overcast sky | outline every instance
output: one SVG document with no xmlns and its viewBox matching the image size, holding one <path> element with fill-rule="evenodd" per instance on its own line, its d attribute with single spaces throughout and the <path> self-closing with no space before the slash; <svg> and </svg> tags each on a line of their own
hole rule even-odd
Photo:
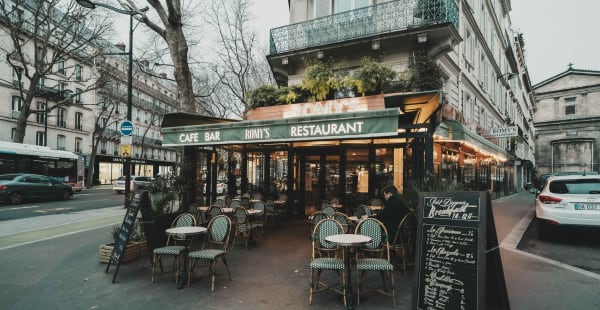
<svg viewBox="0 0 600 310">
<path fill-rule="evenodd" d="M 529 0 L 511 0 L 513 12 L 511 13 L 514 31 L 523 33 L 525 44 L 526 62 L 532 83 L 536 84 L 566 70 L 569 63 L 573 63 L 573 68 L 579 69 L 596 70 L 600 71 L 600 0 L 566 0 L 551 1 Z"/>
</svg>

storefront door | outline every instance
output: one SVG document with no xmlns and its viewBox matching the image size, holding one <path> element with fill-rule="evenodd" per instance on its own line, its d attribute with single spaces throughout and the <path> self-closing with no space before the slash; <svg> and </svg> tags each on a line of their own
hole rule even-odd
<svg viewBox="0 0 600 310">
<path fill-rule="evenodd" d="M 300 164 L 304 166 L 304 173 L 302 177 L 304 178 L 304 197 L 305 213 L 309 214 L 320 209 L 321 202 L 325 200 L 329 201 L 332 198 L 339 198 L 341 190 L 340 175 L 340 156 L 332 154 L 308 154 L 304 156 L 304 161 Z"/>
</svg>

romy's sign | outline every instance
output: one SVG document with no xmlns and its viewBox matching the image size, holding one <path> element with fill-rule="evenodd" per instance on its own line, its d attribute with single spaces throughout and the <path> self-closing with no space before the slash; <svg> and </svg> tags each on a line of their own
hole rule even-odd
<svg viewBox="0 0 600 310">
<path fill-rule="evenodd" d="M 393 136 L 397 134 L 399 109 L 386 109 L 386 110 L 370 111 L 321 116 L 293 118 L 264 121 L 245 121 L 233 123 L 190 126 L 171 128 L 163 128 L 163 146 L 188 145 L 208 145 L 281 142 L 372 137 Z"/>
<path fill-rule="evenodd" d="M 491 128 L 490 131 L 490 135 L 494 137 L 508 137 L 517 136 L 518 134 L 518 130 L 517 126 L 508 126 L 510 127 L 505 127 Z"/>
</svg>

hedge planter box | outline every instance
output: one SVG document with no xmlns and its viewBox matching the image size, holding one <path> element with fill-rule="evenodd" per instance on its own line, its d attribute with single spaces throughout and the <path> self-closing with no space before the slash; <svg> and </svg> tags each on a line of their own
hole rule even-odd
<svg viewBox="0 0 600 310">
<path fill-rule="evenodd" d="M 135 259 L 141 257 L 148 255 L 148 247 L 146 241 L 134 241 L 128 243 L 123 254 L 121 264 Z M 101 263 L 108 263 L 114 248 L 114 243 L 100 245 L 99 250 L 99 259 Z"/>
</svg>

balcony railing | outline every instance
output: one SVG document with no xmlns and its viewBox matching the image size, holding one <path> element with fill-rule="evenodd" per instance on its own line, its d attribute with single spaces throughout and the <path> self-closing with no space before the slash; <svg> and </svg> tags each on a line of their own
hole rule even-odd
<svg viewBox="0 0 600 310">
<path fill-rule="evenodd" d="M 450 23 L 458 30 L 459 13 L 455 0 L 398 0 L 344 12 L 282 27 L 271 29 L 270 34 L 270 55 L 276 54 L 367 37 L 437 24 Z"/>
</svg>

